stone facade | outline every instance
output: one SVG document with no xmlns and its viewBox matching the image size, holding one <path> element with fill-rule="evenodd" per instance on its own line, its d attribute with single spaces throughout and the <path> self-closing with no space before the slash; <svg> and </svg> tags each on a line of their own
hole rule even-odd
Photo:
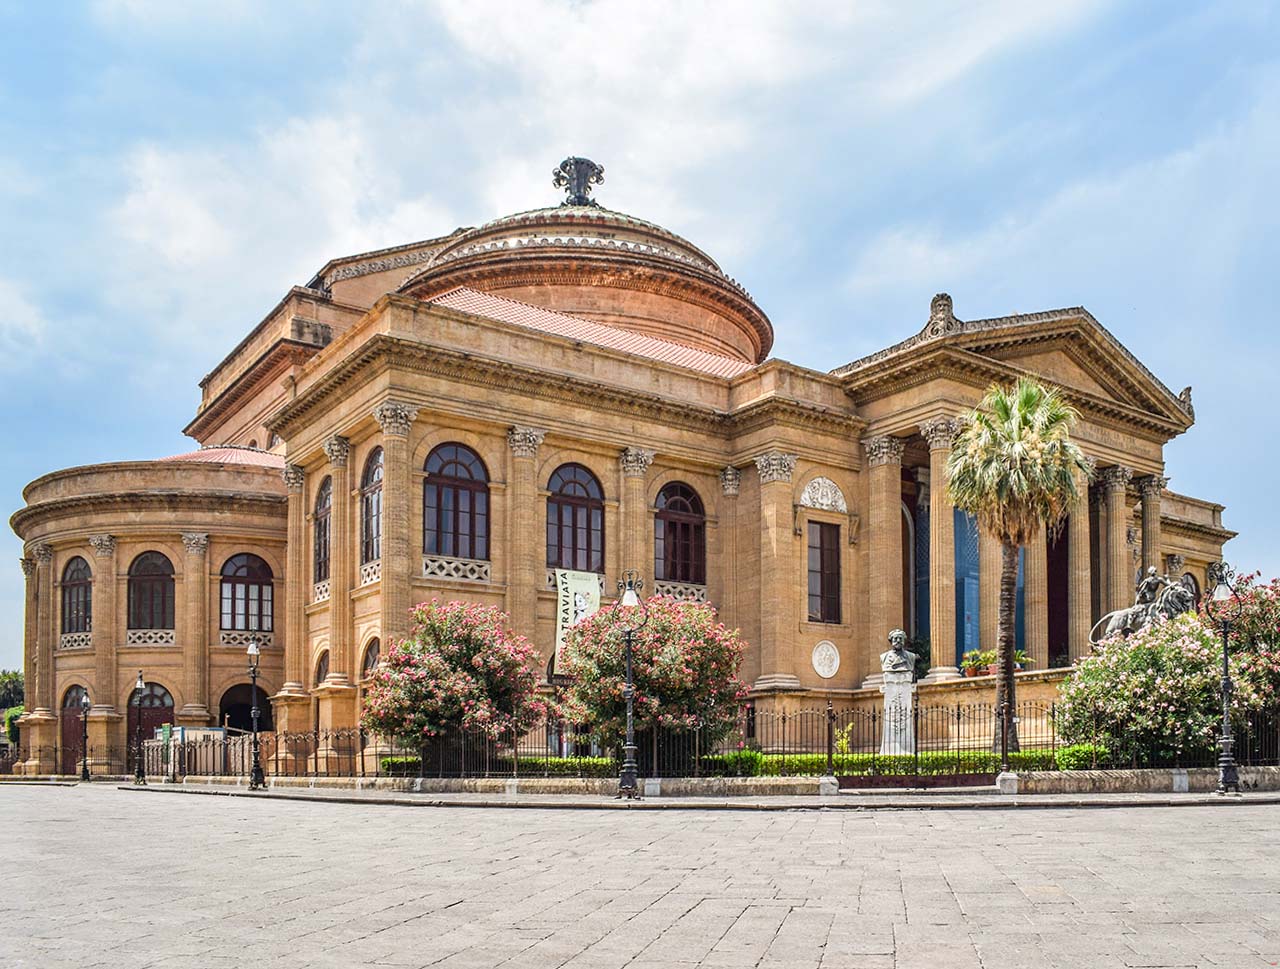
<svg viewBox="0 0 1280 969">
<path fill-rule="evenodd" d="M 295 287 L 202 382 L 202 405 L 186 430 L 204 447 L 179 458 L 69 469 L 33 481 L 11 523 L 26 545 L 28 742 L 55 745 L 62 700 L 74 685 L 89 690 L 98 743 L 123 744 L 125 707 L 137 669 L 169 692 L 176 723 L 217 723 L 228 690 L 245 682 L 244 646 L 257 631 L 277 728 L 353 725 L 372 644 L 406 634 L 411 604 L 436 596 L 496 604 L 548 655 L 554 638 L 554 592 L 547 580 L 548 483 L 561 465 L 580 465 L 599 482 L 603 586 L 609 598 L 623 569 L 639 569 L 653 589 L 714 603 L 750 644 L 743 673 L 760 705 L 798 705 L 833 697 L 859 703 L 891 627 L 931 640 L 934 664 L 924 697 L 971 683 L 950 685 L 965 645 L 993 646 L 995 591 L 986 541 L 975 545 L 947 499 L 945 466 L 959 417 L 991 383 L 1030 373 L 1059 386 L 1083 416 L 1076 437 L 1099 471 L 1062 532 L 1026 549 L 1023 640 L 1037 670 L 1066 665 L 1089 651 L 1088 630 L 1101 614 L 1128 600 L 1141 565 L 1174 563 L 1200 585 L 1228 537 L 1219 505 L 1167 491 L 1162 447 L 1193 424 L 1189 394 L 1174 395 L 1081 307 L 971 322 L 957 319 L 950 297 L 937 296 L 918 335 L 826 374 L 767 357 L 774 335 L 764 311 L 702 251 L 664 229 L 601 207 L 564 206 L 519 215 L 422 243 L 332 261 L 304 287 Z M 436 448 L 456 444 L 477 457 L 487 479 L 484 554 L 428 547 L 428 461 Z M 698 583 L 655 577 L 655 510 L 664 488 L 676 482 L 696 492 L 704 513 L 705 572 Z M 161 551 L 174 568 L 172 630 L 129 630 L 131 565 L 143 551 Z M 272 577 L 271 629 L 225 629 L 228 561 L 244 553 L 265 561 Z M 76 556 L 90 565 L 94 621 L 84 632 L 64 633 L 62 576 Z M 840 607 L 819 622 L 810 594 L 814 536 L 822 537 Z M 826 679 L 812 667 L 814 645 L 826 641 L 839 653 L 838 673 Z"/>
</svg>

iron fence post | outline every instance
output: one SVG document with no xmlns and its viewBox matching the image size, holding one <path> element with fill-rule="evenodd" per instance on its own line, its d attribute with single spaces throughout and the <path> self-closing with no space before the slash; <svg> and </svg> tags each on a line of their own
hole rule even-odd
<svg viewBox="0 0 1280 969">
<path fill-rule="evenodd" d="M 913 729 L 913 771 L 918 777 L 920 773 L 919 760 L 920 728 L 920 709 L 917 703 L 912 703 Z"/>
<path fill-rule="evenodd" d="M 834 775 L 834 714 L 832 701 L 829 698 L 826 703 L 826 745 L 827 767 L 826 773 L 828 777 Z"/>
</svg>

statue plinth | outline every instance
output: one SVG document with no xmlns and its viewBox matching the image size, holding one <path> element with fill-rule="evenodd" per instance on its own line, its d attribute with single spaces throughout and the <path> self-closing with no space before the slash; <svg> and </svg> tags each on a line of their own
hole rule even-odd
<svg viewBox="0 0 1280 969">
<path fill-rule="evenodd" d="M 883 728 L 880 755 L 915 754 L 913 707 L 916 687 L 912 673 L 905 671 L 884 671 L 883 681 L 879 688 L 884 697 Z"/>
</svg>

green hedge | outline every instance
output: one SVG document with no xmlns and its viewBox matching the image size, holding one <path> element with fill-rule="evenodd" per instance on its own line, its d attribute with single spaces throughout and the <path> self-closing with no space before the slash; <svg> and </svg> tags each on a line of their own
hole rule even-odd
<svg viewBox="0 0 1280 969">
<path fill-rule="evenodd" d="M 3 726 L 4 732 L 10 743 L 18 744 L 19 738 L 19 728 L 16 720 L 24 714 L 25 710 L 25 706 L 19 705 L 7 709 L 3 715 Z"/>
<path fill-rule="evenodd" d="M 1106 766 L 1109 755 L 1108 749 L 1101 745 L 1085 743 L 1061 747 L 1057 750 L 1056 759 L 1058 770 L 1087 770 Z"/>
<path fill-rule="evenodd" d="M 837 754 L 832 759 L 833 772 L 838 775 L 863 775 L 867 774 L 900 775 L 910 774 L 939 775 L 958 773 L 994 773 L 1000 770 L 1000 755 L 979 751 L 958 752 L 923 752 L 917 755 Z M 802 754 L 798 755 L 764 754 L 760 767 L 760 776 L 815 776 L 827 773 L 827 759 L 825 754 Z M 1051 770 L 1055 766 L 1053 751 L 1037 749 L 1009 754 L 1010 767 L 1015 770 Z"/>
<path fill-rule="evenodd" d="M 607 778 L 617 776 L 620 764 L 611 758 L 601 757 L 550 757 L 546 758 L 520 758 L 518 766 L 518 775 L 526 777 L 590 777 Z M 381 773 L 394 776 L 418 776 L 421 761 L 417 755 L 382 757 L 380 763 Z M 489 763 L 490 775 L 498 777 L 516 776 L 517 772 L 511 758 L 492 758 Z M 426 776 L 434 776 L 435 772 L 429 764 Z"/>
</svg>

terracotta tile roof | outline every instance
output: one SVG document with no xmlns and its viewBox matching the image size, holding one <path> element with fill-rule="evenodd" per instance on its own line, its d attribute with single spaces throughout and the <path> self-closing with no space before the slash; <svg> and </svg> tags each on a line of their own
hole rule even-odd
<svg viewBox="0 0 1280 969">
<path fill-rule="evenodd" d="M 464 287 L 457 287 L 433 298 L 430 302 L 450 309 L 664 362 L 719 377 L 732 377 L 751 369 L 755 365 L 736 358 L 701 350 L 616 327 L 554 311 Z"/>
<path fill-rule="evenodd" d="M 285 462 L 284 457 L 261 449 L 235 445 L 209 445 L 192 452 L 160 458 L 158 462 L 182 462 L 240 464 L 283 469 Z"/>
</svg>

